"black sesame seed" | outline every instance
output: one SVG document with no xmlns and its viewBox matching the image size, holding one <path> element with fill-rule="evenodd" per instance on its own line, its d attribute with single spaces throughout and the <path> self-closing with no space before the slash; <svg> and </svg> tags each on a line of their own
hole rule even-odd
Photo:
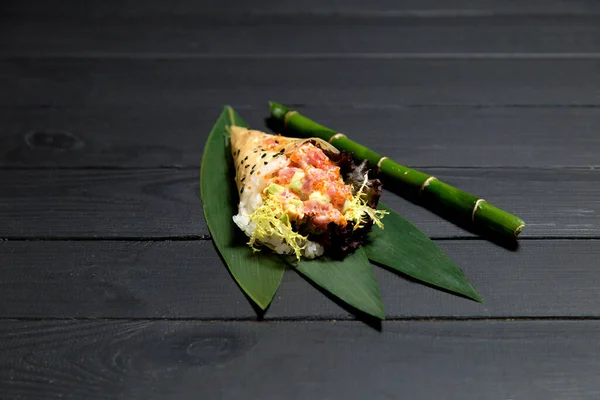
<svg viewBox="0 0 600 400">
<path fill-rule="evenodd" d="M 247 168 L 251 165 L 245 165 L 244 169 L 245 168 Z"/>
<path fill-rule="evenodd" d="M 244 187 L 242 187 L 240 191 L 240 194 L 242 194 L 244 190 Z"/>
<path fill-rule="evenodd" d="M 265 153 L 263 153 L 261 157 L 261 158 L 265 158 L 267 154 Z"/>
<path fill-rule="evenodd" d="M 245 162 L 248 158 L 248 157 L 247 155 L 244 159 Z"/>
<path fill-rule="evenodd" d="M 241 180 L 241 182 L 244 182 L 245 181 L 245 177 L 244 176 Z"/>
<path fill-rule="evenodd" d="M 264 165 L 267 165 L 268 162 L 266 161 L 264 161 Z"/>
</svg>

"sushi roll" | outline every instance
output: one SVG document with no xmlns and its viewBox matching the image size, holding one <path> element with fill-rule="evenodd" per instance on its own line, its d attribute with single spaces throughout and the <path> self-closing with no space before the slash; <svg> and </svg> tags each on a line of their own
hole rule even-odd
<svg viewBox="0 0 600 400">
<path fill-rule="evenodd" d="M 236 173 L 236 184 L 239 197 L 238 214 L 233 217 L 233 221 L 249 238 L 248 245 L 257 252 L 262 245 L 280 254 L 293 254 L 298 258 L 314 258 L 325 254 L 339 256 L 353 251 L 361 245 L 373 224 L 383 228 L 381 220 L 386 211 L 376 209 L 382 186 L 379 180 L 369 178 L 366 162 L 356 166 L 351 154 L 339 151 L 332 145 L 318 138 L 305 139 L 284 137 L 236 126 L 230 126 L 231 151 Z"/>
</svg>

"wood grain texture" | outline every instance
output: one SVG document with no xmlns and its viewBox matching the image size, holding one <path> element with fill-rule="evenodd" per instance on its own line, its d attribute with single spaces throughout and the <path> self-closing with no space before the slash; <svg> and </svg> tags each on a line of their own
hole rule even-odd
<svg viewBox="0 0 600 400">
<path fill-rule="evenodd" d="M 298 109 L 306 115 L 353 138 L 378 152 L 411 167 L 597 167 L 600 150 L 600 108 L 442 107 L 331 107 L 303 106 Z M 222 107 L 218 105 L 203 107 L 188 105 L 184 107 L 136 106 L 41 108 L 0 107 L 0 167 L 137 167 L 182 166 L 191 168 L 200 165 L 204 143 Z M 254 128 L 266 130 L 264 119 L 268 114 L 266 103 L 241 107 L 237 110 Z"/>
<path fill-rule="evenodd" d="M 167 108 L 258 104 L 275 98 L 283 104 L 342 105 L 407 105 L 430 104 L 448 105 L 457 104 L 499 105 L 599 105 L 600 60 L 592 59 L 388 59 L 322 58 L 302 60 L 261 57 L 255 58 L 209 59 L 150 59 L 62 58 L 31 61 L 25 58 L 0 61 L 0 106 L 27 107 L 44 106 L 48 107 L 133 106 L 150 106 Z"/>
<path fill-rule="evenodd" d="M 245 319 L 255 320 L 257 315 L 234 282 L 210 241 L 75 241 L 7 241 L 0 244 L 0 317 L 57 318 L 112 318 Z M 484 241 L 449 240 L 436 242 L 461 268 L 486 301 L 482 304 L 426 287 L 379 267 L 373 268 L 380 287 L 387 319 L 406 318 L 461 318 L 600 317 L 597 294 L 600 287 L 600 272 L 596 266 L 600 254 L 600 240 L 581 240 L 523 241 L 518 251 L 512 252 Z M 354 319 L 351 314 L 333 302 L 293 271 L 286 271 L 281 287 L 266 314 L 265 319 Z"/>
<path fill-rule="evenodd" d="M 0 172 L 3 188 L 0 194 L 0 219 L 5 235 L 26 237 L 45 236 L 86 237 L 159 237 L 188 235 L 199 237 L 209 234 L 202 215 L 200 198 L 199 169 L 182 171 L 167 169 L 137 170 L 54 170 L 28 171 L 9 170 Z"/>
<path fill-rule="evenodd" d="M 600 53 L 600 15 L 575 17 L 571 15 L 555 16 L 464 16 L 432 15 L 428 17 L 411 15 L 366 14 L 344 15 L 318 14 L 232 15 L 228 13 L 219 15 L 209 14 L 139 14 L 120 16 L 115 14 L 65 17 L 58 18 L 54 15 L 36 16 L 13 16 L 0 26 L 0 57 L 23 55 L 31 57 L 57 55 L 99 55 L 128 57 L 143 54 L 170 55 L 180 57 L 186 55 L 277 54 L 298 57 L 304 54 L 340 54 L 361 56 L 382 53 L 474 53 L 510 57 L 517 53 Z"/>
<path fill-rule="evenodd" d="M 4 183 L 0 195 L 0 237 L 35 238 L 39 237 L 68 238 L 77 237 L 132 238 L 201 237 L 209 234 L 203 219 L 199 193 L 199 170 L 156 169 L 138 170 L 92 170 L 0 170 L 0 180 Z M 600 233 L 600 202 L 599 171 L 595 169 L 439 169 L 425 168 L 423 171 L 464 190 L 488 200 L 499 207 L 522 217 L 528 225 L 520 237 L 597 237 Z M 442 238 L 473 235 L 427 210 L 396 195 L 386 193 L 383 198 L 385 202 L 431 237 Z M 575 202 L 573 193 L 578 193 Z"/>
<path fill-rule="evenodd" d="M 592 400 L 600 396 L 599 367 L 600 346 L 597 340 L 598 322 L 475 322 L 441 323 L 429 322 L 385 323 L 381 333 L 356 323 L 231 323 L 88 321 L 23 322 L 4 320 L 0 325 L 0 393 L 3 398 L 33 399 L 67 397 L 74 399 L 196 399 L 201 398 L 304 399 L 308 398 L 391 399 L 403 393 L 416 400 L 440 398 L 451 400 L 467 399 Z"/>
</svg>

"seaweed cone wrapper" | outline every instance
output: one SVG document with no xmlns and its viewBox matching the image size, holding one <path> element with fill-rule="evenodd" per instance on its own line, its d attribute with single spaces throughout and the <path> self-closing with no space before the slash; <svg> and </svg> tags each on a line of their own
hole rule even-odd
<svg viewBox="0 0 600 400">
<path fill-rule="evenodd" d="M 250 238 L 249 245 L 256 250 L 260 250 L 256 245 L 265 245 L 279 253 L 288 254 L 295 253 L 298 259 L 302 255 L 310 259 L 325 252 L 331 256 L 340 256 L 353 251 L 363 244 L 366 235 L 374 223 L 382 226 L 380 219 L 386 213 L 376 209 L 381 190 L 381 183 L 375 179 L 369 179 L 366 164 L 356 165 L 351 154 L 339 151 L 330 144 L 320 138 L 290 138 L 235 126 L 230 126 L 231 149 L 236 172 L 236 186 L 240 197 L 239 214 L 233 220 Z M 307 149 L 325 156 L 329 166 L 339 167 L 338 184 L 344 186 L 351 201 L 347 199 L 342 210 L 339 202 L 336 211 L 345 222 L 316 223 L 322 217 L 317 211 L 304 213 L 310 197 L 313 205 L 317 198 L 331 210 L 333 201 L 320 193 L 313 188 L 306 192 L 298 187 L 292 188 L 289 178 L 283 186 L 274 183 L 274 177 L 290 163 L 288 156 L 296 157 Z M 294 196 L 292 210 L 284 208 L 276 212 L 271 211 L 281 203 L 288 207 L 289 196 Z M 299 168 L 295 168 L 300 175 L 305 176 Z M 288 199 L 281 201 L 273 199 Z"/>
</svg>

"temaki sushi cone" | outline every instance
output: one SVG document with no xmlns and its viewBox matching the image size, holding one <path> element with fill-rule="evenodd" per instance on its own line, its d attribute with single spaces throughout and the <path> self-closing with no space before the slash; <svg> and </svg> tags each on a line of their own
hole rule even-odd
<svg viewBox="0 0 600 400">
<path fill-rule="evenodd" d="M 340 152 L 324 140 L 316 138 L 290 138 L 235 126 L 230 126 L 231 149 L 236 172 L 236 183 L 240 201 L 237 215 L 232 218 L 250 239 L 248 244 L 258 252 L 260 244 L 280 254 L 293 254 L 297 257 L 315 258 L 326 252 L 339 255 L 352 251 L 362 244 L 365 235 L 374 223 L 383 228 L 381 220 L 385 212 L 375 209 L 381 190 L 381 183 L 377 180 L 369 179 L 365 164 L 355 165 L 350 154 Z"/>
</svg>

